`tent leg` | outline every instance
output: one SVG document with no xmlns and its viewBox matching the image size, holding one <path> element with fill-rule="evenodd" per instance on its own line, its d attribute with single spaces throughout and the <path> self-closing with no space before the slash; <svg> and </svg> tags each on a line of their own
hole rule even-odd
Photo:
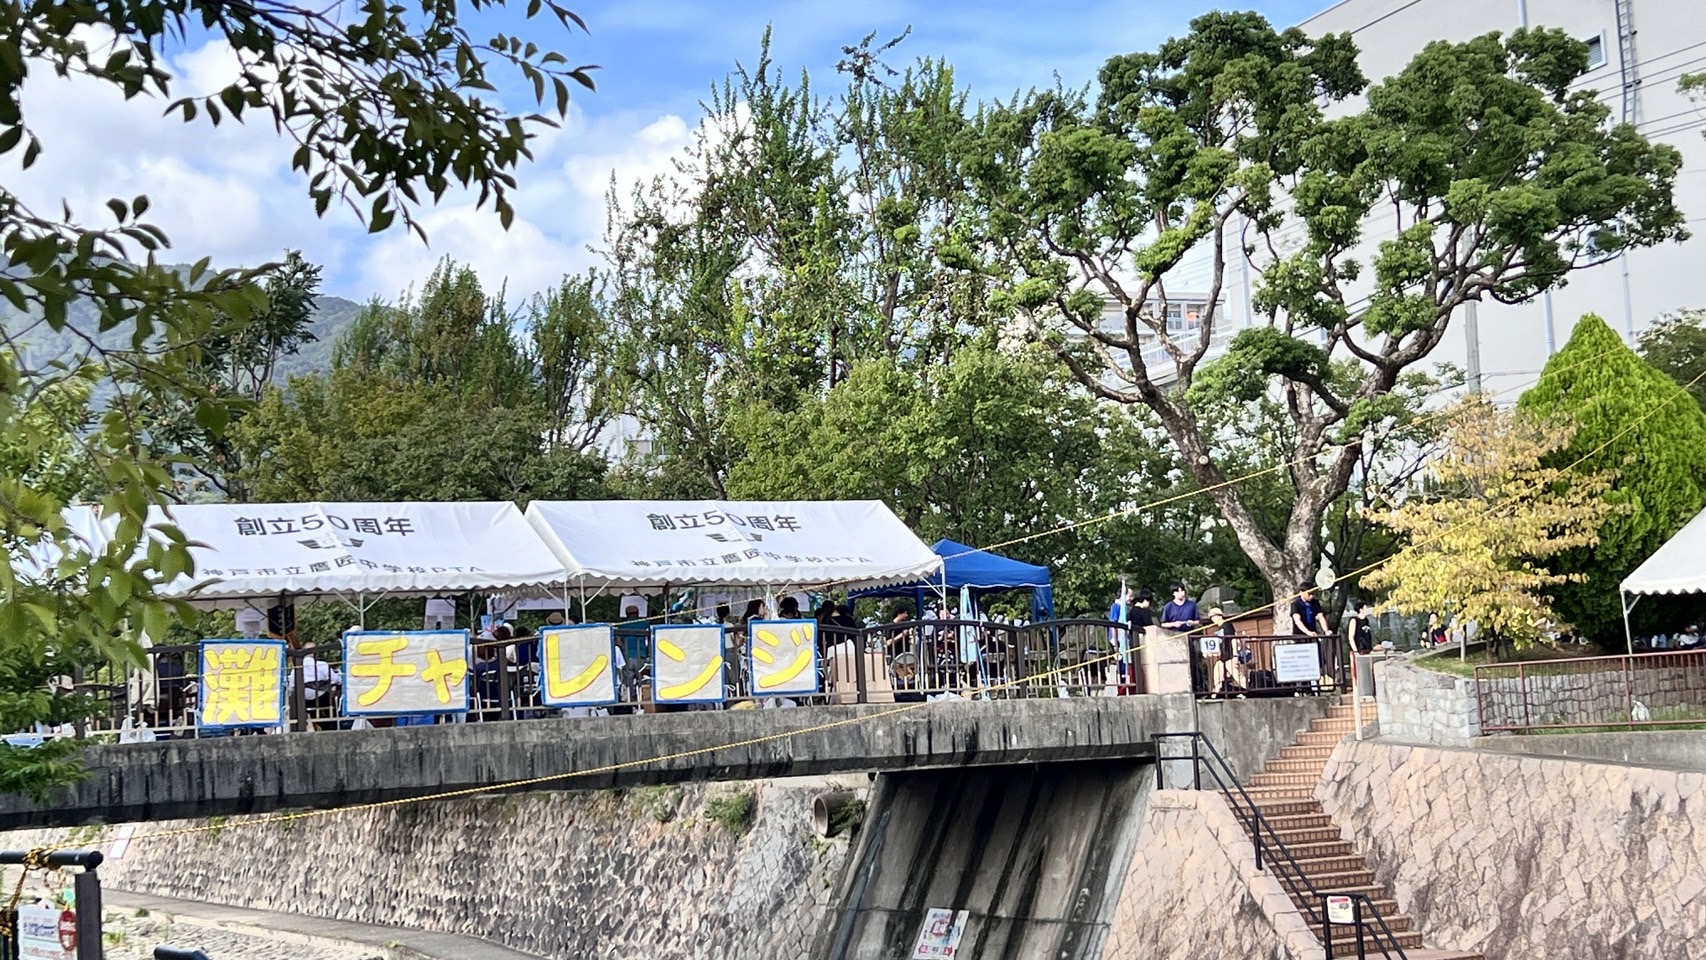
<svg viewBox="0 0 1706 960">
<path fill-rule="evenodd" d="M 1635 604 L 1628 602 L 1625 594 L 1620 590 L 1619 597 L 1626 637 L 1627 653 L 1633 655 L 1632 633 L 1628 614 Z M 1640 598 L 1638 594 L 1635 601 L 1637 604 Z"/>
</svg>

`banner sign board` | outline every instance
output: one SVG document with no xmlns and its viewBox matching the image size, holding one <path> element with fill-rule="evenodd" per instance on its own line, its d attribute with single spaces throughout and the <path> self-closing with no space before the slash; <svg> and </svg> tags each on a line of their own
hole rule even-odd
<svg viewBox="0 0 1706 960">
<path fill-rule="evenodd" d="M 1317 681 L 1321 674 L 1319 643 L 1315 641 L 1292 643 L 1276 643 L 1273 647 L 1275 678 L 1277 683 L 1300 683 Z"/>
<path fill-rule="evenodd" d="M 817 652 L 817 623 L 813 619 L 791 620 L 752 621 L 749 625 L 749 658 L 752 694 L 756 696 L 789 696 L 812 695 L 820 692 Z"/>
<path fill-rule="evenodd" d="M 965 910 L 955 911 L 938 908 L 929 908 L 911 956 L 912 960 L 939 960 L 956 957 L 968 916 Z"/>
<path fill-rule="evenodd" d="M 541 699 L 544 704 L 553 707 L 599 706 L 615 703 L 619 700 L 617 674 L 613 655 L 614 631 L 610 624 L 546 627 L 541 631 L 542 657 Z"/>
<path fill-rule="evenodd" d="M 658 703 L 720 703 L 725 699 L 724 680 L 725 668 L 723 627 L 711 625 L 657 625 L 652 628 L 653 699 Z"/>
<path fill-rule="evenodd" d="M 279 726 L 284 720 L 285 644 L 280 640 L 205 640 L 200 645 L 200 677 L 198 726 L 205 728 L 262 728 Z"/>
<path fill-rule="evenodd" d="M 1355 922 L 1352 900 L 1350 896 L 1327 896 L 1327 911 L 1328 919 L 1331 923 L 1351 925 Z"/>
<path fill-rule="evenodd" d="M 71 911 L 42 904 L 19 906 L 17 913 L 17 957 L 21 960 L 74 960 L 77 954 L 76 916 Z"/>
<path fill-rule="evenodd" d="M 461 713 L 468 711 L 469 651 L 469 630 L 445 630 L 437 631 L 350 631 L 343 636 L 343 684 L 345 713 L 353 716 Z"/>
</svg>

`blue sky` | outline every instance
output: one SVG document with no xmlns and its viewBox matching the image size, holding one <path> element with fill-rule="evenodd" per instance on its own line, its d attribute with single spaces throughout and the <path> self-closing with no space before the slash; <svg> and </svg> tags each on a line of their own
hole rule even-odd
<svg viewBox="0 0 1706 960">
<path fill-rule="evenodd" d="M 516 223 L 507 233 L 463 196 L 451 196 L 425 216 L 431 248 L 398 230 L 370 238 L 346 211 L 315 219 L 300 177 L 288 168 L 290 150 L 267 126 L 214 128 L 162 119 L 160 102 L 126 101 L 88 80 L 36 76 L 25 88 L 25 110 L 44 143 L 43 162 L 29 172 L 8 171 L 8 183 L 38 208 L 98 211 L 106 198 L 149 194 L 155 219 L 175 241 L 170 260 L 187 262 L 205 255 L 224 265 L 260 263 L 297 248 L 325 268 L 326 292 L 356 299 L 397 297 L 445 254 L 475 267 L 490 290 L 505 286 L 512 301 L 594 264 L 605 221 L 604 193 L 612 178 L 627 184 L 667 172 L 701 118 L 700 100 L 738 62 L 753 63 L 766 25 L 773 27 L 773 59 L 792 73 L 808 68 L 821 92 L 840 86 L 833 69 L 843 47 L 874 31 L 884 40 L 911 26 L 912 34 L 888 59 L 897 66 L 925 56 L 947 59 L 976 99 L 1006 98 L 1016 90 L 1052 83 L 1056 72 L 1072 86 L 1088 82 L 1107 56 L 1153 47 L 1207 8 L 1155 2 L 993 3 L 986 0 L 870 0 L 846 5 L 775 0 L 738 5 L 677 0 L 567 0 L 590 27 L 586 34 L 564 32 L 553 19 L 524 20 L 522 4 L 481 17 L 480 28 L 517 34 L 564 53 L 573 63 L 598 63 L 597 92 L 578 92 L 567 124 L 536 144 L 536 161 L 520 172 Z M 205 42 L 172 57 L 180 93 L 212 93 L 237 69 L 222 42 Z M 1250 4 L 1281 26 L 1296 23 L 1325 5 L 1325 0 L 1260 0 Z M 524 97 L 512 88 L 504 91 L 513 107 Z"/>
</svg>

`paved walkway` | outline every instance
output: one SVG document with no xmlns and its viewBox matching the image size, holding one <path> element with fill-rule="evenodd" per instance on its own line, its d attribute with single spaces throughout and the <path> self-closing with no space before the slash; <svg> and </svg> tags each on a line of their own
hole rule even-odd
<svg viewBox="0 0 1706 960">
<path fill-rule="evenodd" d="M 125 910 L 146 909 L 152 914 L 164 914 L 182 923 L 203 923 L 213 926 L 248 927 L 300 942 L 317 943 L 347 942 L 375 947 L 394 955 L 411 956 L 433 960 L 540 960 L 537 956 L 473 937 L 280 913 L 107 889 L 102 892 L 103 907 Z"/>
</svg>

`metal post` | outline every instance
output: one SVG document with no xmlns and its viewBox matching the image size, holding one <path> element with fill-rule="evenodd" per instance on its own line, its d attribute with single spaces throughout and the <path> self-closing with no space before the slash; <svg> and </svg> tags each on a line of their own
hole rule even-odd
<svg viewBox="0 0 1706 960">
<path fill-rule="evenodd" d="M 1201 773 L 1202 764 L 1201 755 L 1201 740 L 1200 735 L 1191 737 L 1192 751 L 1194 789 L 1198 791 L 1202 790 Z"/>
<path fill-rule="evenodd" d="M 1629 613 L 1633 605 L 1627 602 L 1625 593 L 1620 588 L 1619 595 L 1620 604 L 1626 636 L 1626 654 L 1633 655 L 1632 633 L 1629 618 Z"/>
<path fill-rule="evenodd" d="M 1366 960 L 1366 949 L 1362 915 L 1362 897 L 1353 896 L 1352 902 L 1358 960 Z"/>
<path fill-rule="evenodd" d="M 1547 290 L 1542 293 L 1542 305 L 1545 339 L 1548 359 L 1556 354 L 1556 337 L 1551 290 Z"/>
<path fill-rule="evenodd" d="M 869 702 L 866 663 L 867 641 L 864 631 L 859 631 L 853 636 L 856 688 L 856 703 L 864 704 Z"/>
<path fill-rule="evenodd" d="M 1629 729 L 1634 730 L 1636 726 L 1633 711 L 1633 699 L 1632 679 L 1630 674 L 1632 663 L 1632 655 L 1623 658 L 1623 668 L 1622 672 L 1625 691 L 1625 715 L 1628 719 Z"/>
<path fill-rule="evenodd" d="M 1470 300 L 1465 305 L 1464 325 L 1467 348 L 1466 366 L 1468 391 L 1472 394 L 1482 393 L 1482 374 L 1478 324 L 1478 301 Z"/>
<path fill-rule="evenodd" d="M 1531 727 L 1532 725 L 1525 671 L 1525 667 L 1519 663 L 1517 676 L 1522 702 L 1524 726 Z"/>
<path fill-rule="evenodd" d="M 84 869 L 75 876 L 74 883 L 77 941 L 77 960 L 103 960 L 104 952 L 102 920 L 102 899 L 99 879 L 95 869 L 101 858 L 98 853 L 93 853 Z"/>
<path fill-rule="evenodd" d="M 1325 894 L 1320 896 L 1321 906 L 1321 914 L 1323 922 L 1323 930 L 1324 956 L 1329 960 L 1333 959 L 1333 925 L 1330 912 L 1327 907 L 1327 898 Z"/>
</svg>

